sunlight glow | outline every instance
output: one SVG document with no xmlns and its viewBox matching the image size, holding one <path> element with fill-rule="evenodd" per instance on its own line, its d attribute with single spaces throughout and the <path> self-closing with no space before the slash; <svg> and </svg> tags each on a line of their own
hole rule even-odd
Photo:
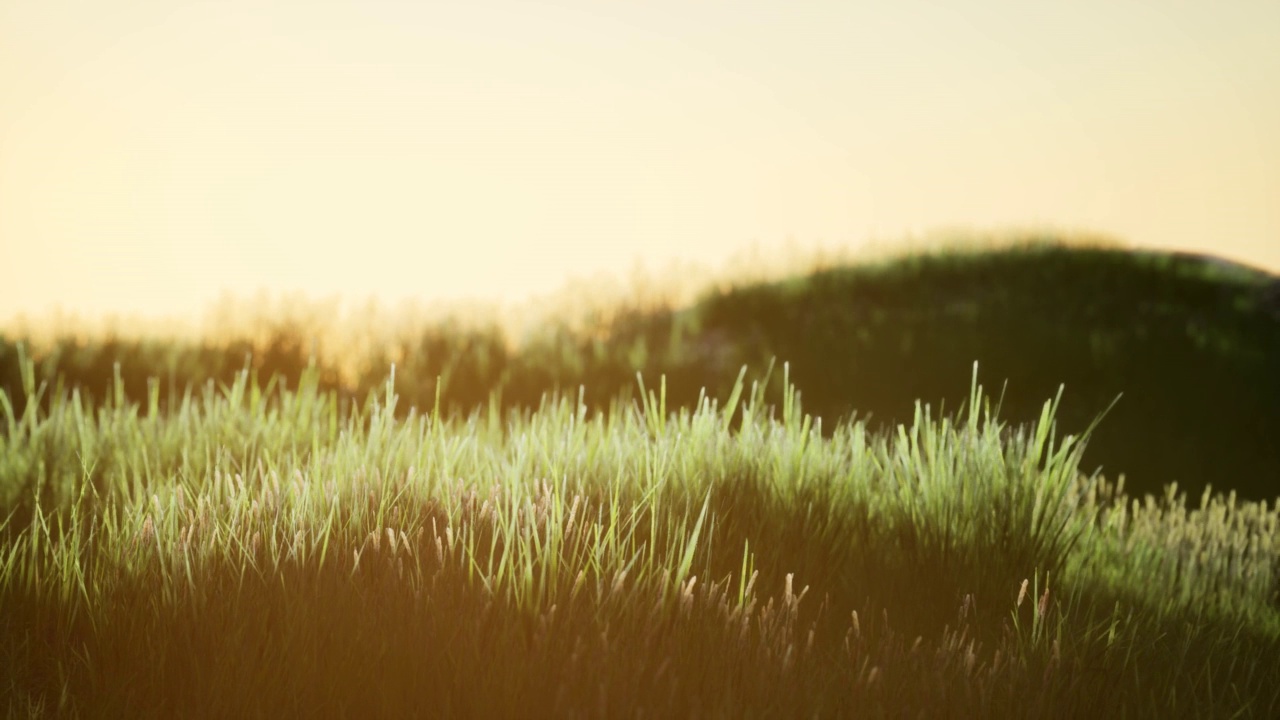
<svg viewBox="0 0 1280 720">
<path fill-rule="evenodd" d="M 21 312 L 130 313 L 195 317 L 225 293 L 245 298 L 262 289 L 321 297 L 522 300 L 604 272 L 623 278 L 638 263 L 657 270 L 676 260 L 716 267 L 753 243 L 837 248 L 902 239 L 942 228 L 1042 227 L 1102 232 L 1138 246 L 1207 251 L 1280 272 L 1280 7 L 1274 1 L 1139 3 L 1095 0 L 1045 7 L 995 0 L 883 3 L 528 3 L 509 0 L 470 3 L 125 1 L 99 5 L 49 0 L 0 4 L 0 267 L 0 321 Z"/>
</svg>

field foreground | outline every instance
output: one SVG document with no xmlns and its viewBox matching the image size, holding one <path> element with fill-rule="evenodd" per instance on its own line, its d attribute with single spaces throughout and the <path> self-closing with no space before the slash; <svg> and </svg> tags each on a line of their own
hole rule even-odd
<svg viewBox="0 0 1280 720">
<path fill-rule="evenodd" d="M 307 373 L 296 390 L 259 387 L 245 372 L 231 386 L 207 386 L 165 412 L 156 397 L 126 398 L 121 385 L 104 407 L 92 408 L 72 390 L 14 412 L 15 399 L 0 393 L 0 692 L 10 716 L 177 717 L 1280 717 L 1280 516 L 1275 508 L 1206 493 L 1194 510 L 1175 492 L 1139 499 L 1077 468 L 1088 434 L 1061 435 L 1052 400 L 1033 426 L 1006 428 L 975 381 L 960 415 L 940 418 L 918 405 L 914 422 L 882 435 L 851 421 L 825 433 L 802 409 L 784 371 L 785 398 L 778 408 L 763 404 L 763 380 L 747 389 L 743 373 L 729 398 L 668 413 L 663 385 L 595 414 L 575 397 L 548 397 L 538 410 L 503 413 L 497 401 L 469 416 L 397 410 L 394 383 L 349 413 Z M 44 394 L 27 362 L 24 394 Z"/>
</svg>

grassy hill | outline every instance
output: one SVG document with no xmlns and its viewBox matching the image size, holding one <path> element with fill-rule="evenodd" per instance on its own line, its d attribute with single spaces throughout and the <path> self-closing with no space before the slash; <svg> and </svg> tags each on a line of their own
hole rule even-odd
<svg viewBox="0 0 1280 720">
<path fill-rule="evenodd" d="M 736 344 L 729 361 L 758 363 L 775 356 L 788 361 L 807 410 L 832 421 L 856 411 L 881 426 L 910 421 L 914 399 L 944 401 L 947 408 L 958 408 L 974 360 L 989 383 L 1009 382 L 1002 402 L 1006 416 L 1020 421 L 1033 418 L 1043 398 L 1066 384 L 1060 418 L 1066 428 L 1081 429 L 1118 397 L 1083 459 L 1088 470 L 1101 466 L 1107 475 L 1125 474 L 1131 491 L 1156 492 L 1169 481 L 1197 496 L 1207 484 L 1259 500 L 1280 494 L 1280 278 L 1207 257 L 1037 245 L 999 251 L 923 255 L 880 265 L 831 269 L 781 283 L 737 288 L 704 300 L 696 309 L 704 335 Z"/>
<path fill-rule="evenodd" d="M 1198 258 L 1027 247 L 998 252 L 937 254 L 718 291 L 685 308 L 623 308 L 595 324 L 549 327 L 514 349 L 493 329 L 435 326 L 375 348 L 357 366 L 303 353 L 309 328 L 283 325 L 258 339 L 218 343 L 65 339 L 31 357 L 14 343 L 0 344 L 0 702 L 9 717 L 1278 717 L 1280 708 L 1280 508 L 1218 494 L 1190 503 L 1172 493 L 1140 501 L 1089 471 L 1092 463 L 1151 474 L 1200 468 L 1228 486 L 1274 491 L 1269 440 L 1275 430 L 1276 286 L 1270 277 Z M 1094 433 L 1079 434 L 1119 391 L 1126 396 Z M 981 384 L 1009 377 L 1002 413 Z M 787 358 L 767 380 L 737 368 Z M 853 407 L 876 421 L 837 422 Z M 946 399 L 945 413 L 909 400 Z"/>
<path fill-rule="evenodd" d="M 653 383 L 664 374 L 669 406 L 692 408 L 703 390 L 724 397 L 744 363 L 759 373 L 772 362 L 787 363 L 807 411 L 823 418 L 824 432 L 855 412 L 877 430 L 910 421 L 916 399 L 959 410 L 975 360 L 985 383 L 998 389 L 1006 382 L 1002 413 L 1015 422 L 1034 418 L 1043 399 L 1066 385 L 1059 417 L 1066 431 L 1079 432 L 1116 400 L 1084 457 L 1085 466 L 1114 478 L 1124 473 L 1130 491 L 1159 493 L 1172 481 L 1195 498 L 1208 485 L 1257 500 L 1280 496 L 1280 454 L 1273 446 L 1280 424 L 1280 278 L 1207 257 L 1067 246 L 1038 240 L 998 250 L 934 251 L 877 263 L 830 267 L 775 283 L 739 284 L 711 291 L 687 307 L 626 306 L 557 319 L 513 344 L 495 324 L 438 323 L 413 329 L 382 344 L 366 337 L 314 358 L 312 338 L 324 329 L 276 319 L 255 335 L 191 343 L 159 339 L 63 338 L 38 353 L 33 387 L 47 379 L 46 405 L 60 386 L 102 403 L 115 391 L 171 407 L 209 380 L 228 386 L 246 364 L 264 380 L 273 376 L 293 388 L 310 362 L 318 362 L 320 389 L 337 392 L 349 406 L 379 388 L 392 362 L 402 411 L 412 406 L 465 414 L 478 407 L 536 408 L 547 391 L 584 389 L 583 401 L 595 411 L 635 393 L 637 371 Z M 16 339 L 0 337 L 0 384 L 20 415 L 25 402 Z M 773 373 L 768 398 L 781 397 L 781 372 Z M 359 358 L 337 356 L 354 346 L 370 348 Z"/>
</svg>

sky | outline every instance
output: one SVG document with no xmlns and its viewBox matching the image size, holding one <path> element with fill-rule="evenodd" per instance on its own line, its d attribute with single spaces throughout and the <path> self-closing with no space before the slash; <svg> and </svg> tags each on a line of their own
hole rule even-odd
<svg viewBox="0 0 1280 720">
<path fill-rule="evenodd" d="M 1084 0 L 1057 3 L 1004 0 L 575 2 L 330 0 L 114 0 L 0 0 L 0 318 L 53 312 L 197 318 L 220 298 L 267 292 L 386 301 L 468 299 L 518 301 L 556 291 L 573 278 L 612 277 L 689 262 L 714 267 L 754 246 L 847 248 L 896 242 L 952 227 L 986 232 L 1025 228 L 1102 233 L 1134 246 L 1204 251 L 1280 272 L 1280 1 Z"/>
</svg>

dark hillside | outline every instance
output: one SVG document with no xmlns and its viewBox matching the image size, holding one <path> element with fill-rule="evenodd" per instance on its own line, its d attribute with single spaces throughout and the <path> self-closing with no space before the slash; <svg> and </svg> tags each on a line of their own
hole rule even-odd
<svg viewBox="0 0 1280 720">
<path fill-rule="evenodd" d="M 1280 496 L 1280 310 L 1275 276 L 1201 256 L 1036 246 L 994 252 L 926 255 L 880 266 L 834 269 L 784 283 L 738 288 L 706 300 L 700 307 L 705 332 L 743 340 L 742 358 L 757 363 L 771 356 L 789 360 L 806 410 L 834 420 L 856 410 L 884 423 L 909 422 L 915 397 L 954 409 L 964 398 L 974 359 L 988 385 L 1008 380 L 1003 415 L 1016 421 L 1029 420 L 1061 383 L 1066 385 L 1060 418 L 1063 430 L 1076 433 L 1123 392 L 1091 443 L 1086 462 L 1112 476 L 1124 472 L 1131 491 L 1156 492 L 1171 480 L 1196 497 L 1207 483 L 1257 499 Z"/>
<path fill-rule="evenodd" d="M 1280 278 L 1210 257 L 1074 247 L 1044 243 L 999 250 L 934 252 L 878 264 L 837 267 L 778 283 L 743 285 L 710 294 L 685 309 L 654 306 L 619 307 L 584 322 L 553 323 L 514 347 L 496 326 L 469 327 L 448 322 L 418 328 L 381 345 L 370 341 L 365 356 L 353 359 L 310 355 L 312 329 L 276 319 L 261 338 L 188 341 L 65 338 L 35 355 L 34 384 L 49 383 L 41 402 L 73 389 L 95 404 L 111 401 L 118 386 L 130 401 L 175 409 L 190 387 L 198 398 L 207 381 L 227 386 L 244 367 L 294 388 L 310 362 L 316 361 L 320 390 L 338 392 L 345 408 L 383 389 L 388 368 L 395 362 L 398 408 L 468 413 L 477 408 L 533 408 L 547 391 L 585 389 L 585 404 L 601 411 L 616 397 L 635 393 L 637 370 L 651 387 L 665 374 L 668 408 L 693 406 L 704 386 L 713 397 L 726 398 L 743 363 L 758 375 L 772 359 L 788 363 L 807 412 L 824 417 L 824 431 L 854 411 L 882 426 L 910 420 L 916 398 L 953 412 L 968 394 L 973 361 L 980 362 L 980 380 L 995 392 L 1007 380 L 1002 416 L 1017 423 L 1031 419 L 1063 383 L 1066 387 L 1058 418 L 1063 432 L 1079 432 L 1123 393 L 1091 442 L 1085 463 L 1113 477 L 1124 472 L 1131 492 L 1157 492 L 1174 480 L 1195 499 L 1207 483 L 1251 499 L 1275 499 L 1280 491 Z M 28 401 L 19 367 L 19 338 L 0 337 L 0 388 L 20 417 Z"/>
</svg>

